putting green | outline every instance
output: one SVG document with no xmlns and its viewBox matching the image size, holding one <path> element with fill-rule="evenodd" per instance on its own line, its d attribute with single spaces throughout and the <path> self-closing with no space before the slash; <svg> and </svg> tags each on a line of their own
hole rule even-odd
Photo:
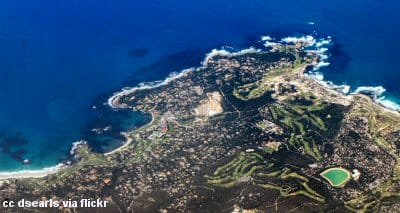
<svg viewBox="0 0 400 213">
<path fill-rule="evenodd" d="M 337 187 L 343 187 L 351 178 L 351 174 L 348 170 L 341 168 L 330 168 L 321 173 L 320 175 L 328 181 L 332 186 Z"/>
</svg>

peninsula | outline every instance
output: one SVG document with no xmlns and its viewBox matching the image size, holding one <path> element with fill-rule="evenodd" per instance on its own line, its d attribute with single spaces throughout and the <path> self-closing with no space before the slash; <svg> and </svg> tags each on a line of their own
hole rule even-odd
<svg viewBox="0 0 400 213">
<path fill-rule="evenodd" d="M 325 87 L 304 73 L 318 66 L 323 59 L 318 51 L 309 48 L 316 41 L 306 38 L 279 42 L 269 42 L 269 48 L 265 50 L 251 49 L 234 53 L 223 51 L 213 51 L 206 58 L 201 66 L 187 70 L 157 86 L 127 89 L 112 96 L 107 102 L 115 108 L 126 108 L 152 114 L 151 122 L 140 128 L 124 133 L 127 141 L 123 147 L 104 155 L 93 153 L 85 143 L 77 145 L 76 158 L 78 162 L 55 173 L 41 178 L 10 178 L 0 181 L 0 198 L 11 200 L 57 200 L 100 199 L 107 202 L 106 212 L 191 212 L 195 211 L 214 212 L 322 212 L 330 211 L 347 212 L 392 212 L 400 209 L 400 152 L 400 114 L 384 108 L 365 95 L 344 95 L 334 89 Z M 67 209 L 61 207 L 52 210 L 61 212 Z M 349 171 L 359 171 L 356 175 Z"/>
</svg>

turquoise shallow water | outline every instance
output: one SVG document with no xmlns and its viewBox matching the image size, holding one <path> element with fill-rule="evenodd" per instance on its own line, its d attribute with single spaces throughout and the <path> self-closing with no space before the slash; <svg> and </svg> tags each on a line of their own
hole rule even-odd
<svg viewBox="0 0 400 213">
<path fill-rule="evenodd" d="M 360 86 L 383 86 L 387 91 L 383 94 L 393 100 L 398 100 L 400 93 L 398 85 L 400 74 L 396 61 L 400 53 L 400 2 L 392 0 L 381 2 L 371 0 L 357 1 L 334 0 L 322 1 L 264 1 L 248 0 L 216 1 L 206 0 L 194 2 L 170 1 L 114 1 L 108 0 L 100 1 L 22 0 L 17 2 L 0 0 L 0 128 L 0 171 L 10 171 L 41 168 L 54 165 L 68 158 L 71 143 L 85 137 L 96 151 L 104 151 L 120 145 L 119 131 L 141 125 L 147 121 L 148 117 L 134 112 L 115 112 L 103 105 L 109 95 L 125 86 L 132 86 L 144 81 L 163 79 L 168 73 L 199 64 L 204 54 L 213 48 L 228 45 L 238 49 L 258 44 L 260 35 L 282 36 L 311 34 L 321 37 L 331 36 L 334 44 L 330 51 L 329 66 L 320 70 L 326 79 L 339 84 L 349 84 L 353 90 Z M 94 137 L 91 129 L 113 126 L 109 135 Z M 20 162 L 27 157 L 32 163 L 25 166 Z"/>
</svg>

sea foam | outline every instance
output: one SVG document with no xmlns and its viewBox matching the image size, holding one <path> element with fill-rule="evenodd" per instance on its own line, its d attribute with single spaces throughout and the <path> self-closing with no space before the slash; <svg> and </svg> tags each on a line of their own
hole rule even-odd
<svg viewBox="0 0 400 213">
<path fill-rule="evenodd" d="M 319 55 L 318 63 L 313 66 L 313 70 L 304 74 L 307 76 L 314 79 L 322 85 L 328 88 L 336 90 L 344 95 L 348 95 L 351 91 L 351 87 L 345 84 L 341 85 L 338 85 L 330 81 L 325 80 L 323 74 L 319 71 L 322 67 L 326 67 L 330 65 L 329 58 L 329 48 L 332 44 L 332 40 L 330 36 L 325 38 L 315 39 L 312 35 L 308 35 L 297 37 L 286 37 L 278 40 L 268 35 L 260 36 L 260 41 L 263 42 L 265 47 L 272 47 L 276 45 L 303 43 L 306 52 L 312 52 Z M 115 99 L 121 96 L 127 95 L 137 90 L 144 90 L 165 85 L 178 78 L 185 75 L 189 72 L 199 69 L 200 68 L 189 68 L 177 73 L 172 74 L 162 81 L 156 81 L 148 83 L 142 83 L 135 87 L 125 87 L 120 91 L 115 93 L 107 100 L 107 104 L 112 108 L 116 108 L 120 107 L 113 103 Z M 382 87 L 372 87 L 365 86 L 356 88 L 351 94 L 362 93 L 372 95 L 374 100 L 387 108 L 399 110 L 400 109 L 400 105 L 391 100 L 385 98 L 383 94 L 386 90 Z M 226 49 L 213 49 L 207 54 L 201 64 L 201 65 L 206 66 L 209 60 L 216 56 L 236 56 L 250 53 L 254 53 L 262 51 L 253 47 L 248 48 L 237 51 L 229 51 Z"/>
<path fill-rule="evenodd" d="M 86 145 L 87 143 L 86 141 L 82 140 L 78 141 L 74 142 L 73 141 L 72 146 L 70 150 L 70 156 L 74 157 L 74 159 L 76 155 L 78 150 L 79 145 Z"/>
<path fill-rule="evenodd" d="M 396 102 L 386 98 L 385 96 L 382 96 L 377 98 L 376 97 L 375 101 L 380 104 L 390 109 L 391 109 L 395 110 L 400 111 L 400 104 L 396 103 Z"/>
<path fill-rule="evenodd" d="M 321 85 L 326 87 L 337 91 L 345 95 L 349 94 L 350 90 L 350 86 L 345 84 L 341 85 L 334 84 L 332 81 L 328 81 L 324 80 L 324 77 L 322 73 L 318 72 L 308 72 L 310 73 L 305 73 L 305 75 L 317 81 Z"/>
<path fill-rule="evenodd" d="M 109 97 L 106 104 L 112 108 L 119 108 L 119 106 L 118 106 L 113 103 L 115 99 L 119 98 L 121 96 L 128 95 L 136 91 L 141 90 L 145 90 L 154 88 L 166 85 L 176 79 L 186 75 L 186 74 L 195 70 L 197 69 L 195 68 L 188 68 L 190 69 L 185 69 L 178 73 L 177 72 L 173 72 L 163 81 L 156 81 L 144 83 L 140 83 L 138 86 L 134 87 L 126 87 L 124 88 L 120 91 L 115 93 L 110 97 Z"/>
<path fill-rule="evenodd" d="M 302 42 L 307 41 L 310 43 L 308 51 L 313 52 L 319 55 L 319 62 L 314 66 L 312 71 L 305 74 L 314 79 L 322 85 L 328 88 L 336 90 L 345 95 L 349 95 L 352 88 L 348 85 L 344 84 L 339 86 L 331 81 L 324 80 L 324 77 L 322 73 L 317 71 L 321 68 L 329 66 L 331 64 L 328 62 L 329 56 L 329 48 L 332 44 L 332 40 L 331 37 L 320 39 L 313 39 L 308 36 L 298 38 L 297 40 Z M 364 94 L 368 95 L 377 103 L 387 108 L 395 110 L 400 110 L 400 104 L 399 104 L 392 100 L 387 98 L 384 94 L 387 90 L 382 86 L 360 86 L 351 92 L 351 94 Z M 285 40 L 294 42 L 296 39 L 292 37 L 290 37 Z"/>
<path fill-rule="evenodd" d="M 223 49 L 213 49 L 210 53 L 206 54 L 205 58 L 202 63 L 203 66 L 207 65 L 208 61 L 214 57 L 217 56 L 237 56 L 245 54 L 252 53 L 261 52 L 262 50 L 254 48 L 255 47 L 251 47 L 249 48 L 243 49 L 235 52 L 231 52 L 227 50 Z"/>
<path fill-rule="evenodd" d="M 364 94 L 372 96 L 377 98 L 378 97 L 383 95 L 383 93 L 387 90 L 384 87 L 380 86 L 374 86 L 376 87 L 370 86 L 360 86 L 352 93 L 355 94 Z"/>
<path fill-rule="evenodd" d="M 51 167 L 46 167 L 42 169 L 34 170 L 23 170 L 12 172 L 0 172 L 0 180 L 4 179 L 13 178 L 18 178 L 39 177 L 43 177 L 57 172 L 61 169 L 65 168 L 71 165 L 73 163 L 69 160 L 68 160 Z M 70 155 L 73 161 L 76 159 L 76 156 L 79 145 L 87 144 L 87 142 L 83 140 L 73 142 L 70 151 Z"/>
<path fill-rule="evenodd" d="M 329 56 L 329 48 L 332 44 L 332 40 L 331 37 L 316 39 L 311 36 L 304 36 L 297 39 L 302 42 L 308 41 L 308 45 L 306 51 L 314 53 L 319 56 L 318 63 L 313 66 L 313 70 L 304 74 L 307 76 L 317 81 L 321 85 L 326 87 L 337 91 L 345 95 L 349 94 L 350 90 L 350 86 L 345 84 L 341 85 L 336 84 L 331 81 L 324 80 L 323 74 L 319 71 L 322 67 L 326 67 L 330 65 L 330 62 L 328 62 Z M 296 41 L 296 39 L 289 37 L 288 41 Z"/>
<path fill-rule="evenodd" d="M 15 178 L 19 178 L 38 177 L 43 177 L 57 172 L 61 169 L 67 167 L 67 165 L 63 163 L 60 163 L 55 166 L 51 167 L 47 167 L 39 170 L 24 170 L 13 172 L 0 172 L 0 180 L 4 179 Z"/>
<path fill-rule="evenodd" d="M 306 51 L 313 51 L 319 55 L 320 59 L 319 63 L 313 68 L 316 70 L 322 67 L 329 65 L 329 62 L 325 61 L 329 56 L 325 53 L 329 50 L 325 46 L 329 45 L 331 42 L 330 36 L 325 39 L 315 39 L 313 36 L 309 35 L 298 37 L 286 37 L 281 39 L 280 41 L 268 35 L 264 35 L 266 36 L 261 36 L 260 40 L 264 42 L 264 47 L 269 47 L 280 44 L 284 43 L 289 44 L 294 44 L 300 42 L 308 48 L 310 48 Z M 120 91 L 115 93 L 110 97 L 108 98 L 107 103 L 111 108 L 117 108 L 122 107 L 115 104 L 115 100 L 122 96 L 128 95 L 138 90 L 144 90 L 153 88 L 168 84 L 172 81 L 183 76 L 189 72 L 193 71 L 200 68 L 190 68 L 182 71 L 169 76 L 163 81 L 157 81 L 146 83 L 141 83 L 135 87 L 125 87 Z M 206 66 L 208 62 L 214 57 L 219 56 L 236 56 L 251 53 L 261 52 L 262 50 L 252 47 L 244 49 L 237 51 L 230 51 L 226 48 L 218 49 L 212 49 L 209 53 L 205 55 L 204 59 L 201 63 L 202 66 Z"/>
<path fill-rule="evenodd" d="M 386 97 L 384 94 L 386 91 L 386 89 L 382 86 L 360 86 L 353 91 L 352 94 L 364 94 L 370 96 L 374 101 L 383 106 L 390 109 L 400 111 L 400 104 L 399 104 L 392 100 Z"/>
<path fill-rule="evenodd" d="M 264 42 L 264 47 L 269 47 L 282 44 L 295 44 L 299 42 L 303 43 L 307 49 L 305 50 L 308 51 L 313 52 L 319 55 L 319 62 L 314 67 L 313 71 L 304 74 L 307 76 L 314 79 L 322 85 L 328 88 L 336 90 L 345 95 L 350 93 L 350 85 L 337 85 L 330 81 L 324 80 L 323 74 L 317 71 L 322 67 L 325 67 L 331 65 L 327 60 L 329 59 L 328 48 L 332 43 L 331 37 L 320 39 L 316 39 L 310 35 L 297 37 L 286 37 L 280 40 L 276 40 L 270 36 L 262 36 L 260 40 Z M 188 68 L 190 69 L 185 69 L 180 72 L 173 72 L 164 81 L 156 81 L 145 83 L 141 83 L 135 87 L 125 87 L 108 98 L 107 103 L 111 108 L 117 108 L 120 107 L 113 104 L 114 100 L 121 96 L 130 94 L 135 91 L 140 90 L 144 90 L 153 88 L 168 84 L 174 80 L 186 75 L 187 73 L 200 69 L 198 68 Z M 362 86 L 353 91 L 352 94 L 367 94 L 373 97 L 374 101 L 390 109 L 400 110 L 400 105 L 393 101 L 388 99 L 383 95 L 386 89 L 381 86 L 374 87 L 366 86 Z M 52 167 L 48 167 L 38 170 L 25 170 L 13 172 L 0 172 L 0 179 L 12 177 L 34 177 L 45 176 L 56 172 L 63 168 L 68 166 L 71 162 L 61 163 Z M 201 64 L 205 66 L 209 60 L 216 56 L 236 56 L 250 53 L 254 53 L 262 51 L 253 47 L 234 52 L 223 49 L 213 49 L 210 53 L 206 54 L 204 59 Z M 85 143 L 85 141 L 78 141 L 73 143 L 70 152 L 71 156 L 75 157 L 78 145 Z"/>
<path fill-rule="evenodd" d="M 275 39 L 268 35 L 264 35 L 266 36 L 261 36 L 260 42 L 263 42 L 263 45 L 266 47 L 272 47 L 280 44 L 279 42 L 275 41 Z"/>
<path fill-rule="evenodd" d="M 294 37 L 286 37 L 280 40 L 282 41 L 280 42 L 287 43 L 295 44 L 299 42 L 306 44 L 306 46 L 312 46 L 316 43 L 316 39 L 312 36 L 310 35 L 306 35 L 308 36 Z"/>
<path fill-rule="evenodd" d="M 145 83 L 141 83 L 135 87 L 125 87 L 120 91 L 115 93 L 110 97 L 109 97 L 106 104 L 112 108 L 119 108 L 119 106 L 115 105 L 114 102 L 119 97 L 131 94 L 136 91 L 150 89 L 169 84 L 171 82 L 179 78 L 184 76 L 190 72 L 200 69 L 192 67 L 192 68 L 182 70 L 181 72 L 174 72 L 169 75 L 165 80 L 161 81 L 156 81 Z M 206 54 L 204 59 L 201 64 L 202 66 L 206 66 L 209 60 L 217 56 L 236 56 L 251 53 L 261 52 L 261 50 L 253 47 L 248 48 L 244 49 L 234 52 L 232 52 L 225 49 L 213 49 L 210 53 Z"/>
<path fill-rule="evenodd" d="M 266 36 L 261 36 L 261 41 L 268 41 L 272 40 L 272 37 L 268 35 L 264 35 Z"/>
</svg>

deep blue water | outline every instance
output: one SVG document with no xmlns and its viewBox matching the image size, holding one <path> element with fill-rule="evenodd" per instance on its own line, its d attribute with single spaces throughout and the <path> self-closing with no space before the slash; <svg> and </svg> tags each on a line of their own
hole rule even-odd
<svg viewBox="0 0 400 213">
<path fill-rule="evenodd" d="M 102 105 L 108 96 L 122 87 L 145 81 L 162 79 L 171 72 L 199 64 L 204 54 L 211 49 L 226 45 L 240 48 L 255 44 L 261 35 L 297 35 L 314 33 L 322 36 L 332 36 L 334 43 L 332 50 L 331 65 L 323 70 L 325 78 L 339 84 L 346 83 L 354 87 L 363 85 L 382 86 L 387 89 L 386 95 L 392 98 L 400 98 L 398 58 L 400 54 L 400 2 L 395 0 L 380 1 L 372 0 L 353 1 L 343 0 L 278 1 L 242 0 L 219 1 L 215 0 L 187 1 L 91 0 L 73 1 L 51 0 L 22 0 L 10 1 L 0 0 L 0 164 L 0 171 L 12 171 L 24 169 L 37 169 L 54 165 L 68 157 L 68 152 L 73 141 L 87 137 L 95 150 L 104 151 L 120 145 L 121 141 L 116 137 L 119 131 L 143 124 L 149 117 L 133 112 L 125 111 L 115 112 Z M 113 130 L 108 135 L 95 137 L 90 130 L 94 128 L 102 128 L 111 125 Z M 19 161 L 29 158 L 33 164 L 24 165 Z"/>
</svg>

